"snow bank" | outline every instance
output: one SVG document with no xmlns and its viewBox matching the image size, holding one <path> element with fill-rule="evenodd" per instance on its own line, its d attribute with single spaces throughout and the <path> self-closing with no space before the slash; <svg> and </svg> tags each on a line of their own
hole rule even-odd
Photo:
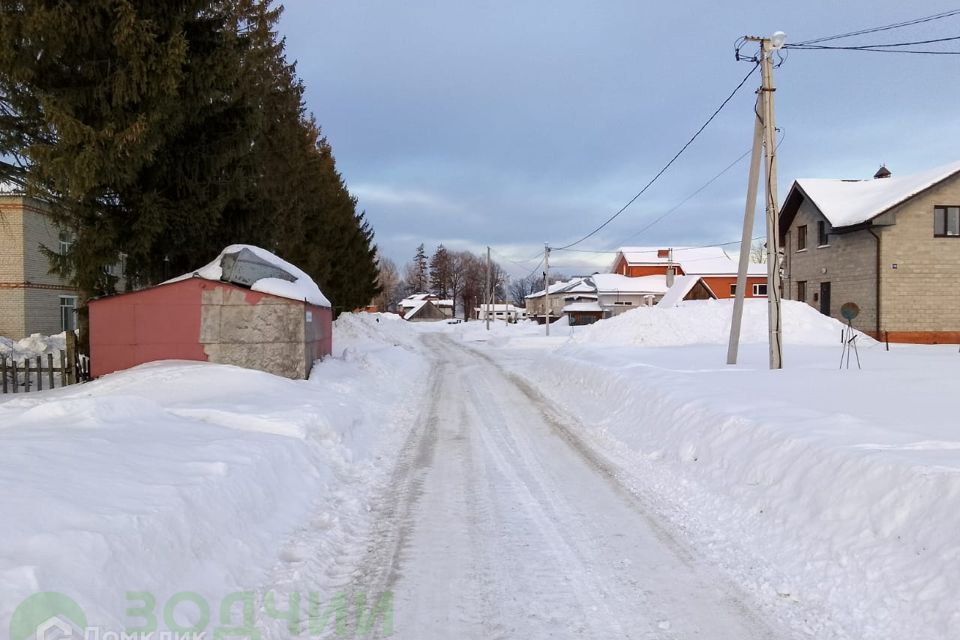
<svg viewBox="0 0 960 640">
<path fill-rule="evenodd" d="M 734 300 L 685 301 L 674 307 L 639 307 L 615 317 L 600 321 L 578 332 L 573 341 L 582 344 L 654 346 L 674 346 L 698 344 L 728 344 Z M 795 301 L 784 300 L 782 307 L 782 325 L 784 344 L 840 344 L 840 335 L 844 325 L 836 320 L 823 315 L 807 304 Z M 767 300 L 749 299 L 745 301 L 741 335 L 741 344 L 768 342 Z M 867 336 L 861 336 L 861 342 L 871 341 Z"/>
<path fill-rule="evenodd" d="M 47 336 L 37 333 L 17 341 L 0 336 L 0 356 L 4 356 L 9 360 L 20 362 L 40 355 L 46 358 L 47 353 L 57 356 L 61 350 L 66 350 L 64 333 Z"/>
<path fill-rule="evenodd" d="M 7 629 L 14 607 L 37 591 L 58 591 L 76 600 L 92 624 L 104 630 L 122 630 L 127 626 L 128 591 L 148 591 L 156 596 L 159 612 L 174 592 L 197 592 L 212 606 L 214 626 L 218 623 L 219 605 L 228 593 L 247 590 L 261 594 L 278 586 L 327 592 L 351 583 L 350 567 L 367 551 L 362 545 L 369 524 L 368 501 L 388 479 L 393 459 L 417 417 L 428 363 L 410 348 L 416 335 L 400 333 L 404 324 L 344 314 L 335 324 L 335 342 L 348 348 L 349 358 L 328 358 L 314 367 L 310 381 L 296 381 L 231 366 L 178 362 L 148 364 L 83 385 L 56 390 L 0 398 L 0 618 L 0 628 Z M 189 617 L 192 608 L 184 606 L 177 613 Z"/>
<path fill-rule="evenodd" d="M 841 345 L 793 344 L 785 349 L 786 370 L 766 371 L 766 344 L 744 345 L 739 367 L 725 367 L 723 344 L 656 348 L 623 346 L 629 334 L 606 341 L 597 330 L 587 341 L 577 337 L 558 349 L 527 353 L 493 348 L 488 353 L 532 382 L 566 416 L 573 416 L 576 433 L 620 469 L 619 478 L 696 547 L 709 555 L 769 610 L 812 637 L 887 640 L 907 638 L 954 639 L 960 620 L 956 599 L 960 584 L 960 445 L 949 385 L 960 375 L 960 361 L 953 347 L 864 348 L 864 370 L 837 370 Z M 821 320 L 803 334 L 804 319 L 791 304 L 793 335 L 817 343 L 815 325 L 835 338 L 838 330 Z M 644 314 L 632 312 L 619 321 L 595 325 L 623 327 Z M 702 308 L 686 305 L 678 310 L 700 316 Z"/>
</svg>

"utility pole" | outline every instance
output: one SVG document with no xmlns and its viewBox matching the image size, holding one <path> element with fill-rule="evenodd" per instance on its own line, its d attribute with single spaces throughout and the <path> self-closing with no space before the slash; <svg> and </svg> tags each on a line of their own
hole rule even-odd
<svg viewBox="0 0 960 640">
<path fill-rule="evenodd" d="M 735 293 L 734 310 L 732 319 L 727 358 L 727 364 L 733 365 L 737 363 L 738 349 L 741 332 L 741 324 L 745 294 L 747 283 L 747 276 L 753 232 L 763 137 L 763 126 L 759 116 L 760 100 L 759 95 L 755 107 L 755 123 L 744 216 L 744 220 L 740 250 L 738 274 Z"/>
<path fill-rule="evenodd" d="M 767 239 L 767 278 L 769 359 L 769 369 L 782 369 L 781 277 L 780 270 L 777 183 L 776 133 L 774 103 L 774 93 L 772 52 L 781 48 L 785 40 L 784 32 L 776 32 L 769 38 L 746 36 L 744 40 L 760 42 L 760 61 L 762 79 L 759 102 L 765 165 L 765 200 Z M 736 341 L 739 341 L 740 318 L 738 314 L 742 315 L 742 298 L 746 284 L 746 268 L 743 255 L 745 246 L 741 246 L 741 255 L 735 314 L 731 327 L 731 344 L 728 353 L 728 363 L 737 358 L 733 332 L 735 323 L 737 331 Z M 756 190 L 753 164 L 751 166 L 751 183 L 748 187 L 747 207 L 752 219 L 751 188 L 753 184 L 754 200 Z M 749 238 L 753 230 L 748 233 L 745 225 L 743 238 L 747 238 L 746 248 L 749 252 Z"/>
<path fill-rule="evenodd" d="M 488 245 L 487 250 L 487 259 L 485 283 L 486 317 L 486 330 L 490 331 L 490 301 L 492 284 L 491 279 L 491 255 L 490 248 Z"/>
<path fill-rule="evenodd" d="M 546 336 L 549 337 L 550 333 L 550 318 L 551 314 L 549 292 L 549 258 L 550 250 L 549 245 L 545 243 L 544 263 L 545 267 L 544 275 L 545 297 L 545 306 L 546 304 L 545 318 Z"/>
</svg>

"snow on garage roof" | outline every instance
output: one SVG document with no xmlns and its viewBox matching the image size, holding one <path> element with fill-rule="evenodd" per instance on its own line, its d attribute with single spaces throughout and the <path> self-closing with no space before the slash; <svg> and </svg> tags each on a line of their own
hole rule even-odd
<svg viewBox="0 0 960 640">
<path fill-rule="evenodd" d="M 960 162 L 955 162 L 909 176 L 893 176 L 885 178 L 861 180 L 817 179 L 797 179 L 796 184 L 812 201 L 834 227 L 844 227 L 859 224 L 867 221 L 960 171 Z"/>
<path fill-rule="evenodd" d="M 300 301 L 305 301 L 316 306 L 331 307 L 330 301 L 326 298 L 317 285 L 306 273 L 267 250 L 251 245 L 236 244 L 226 247 L 215 260 L 195 271 L 167 281 L 167 283 L 198 277 L 214 281 L 224 281 L 250 288 L 251 290 Z"/>
</svg>

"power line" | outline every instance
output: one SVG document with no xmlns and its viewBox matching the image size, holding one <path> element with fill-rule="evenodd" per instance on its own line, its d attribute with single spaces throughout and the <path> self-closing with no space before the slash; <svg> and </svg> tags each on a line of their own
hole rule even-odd
<svg viewBox="0 0 960 640">
<path fill-rule="evenodd" d="M 926 50 L 913 50 L 890 48 L 875 48 L 895 45 L 889 45 L 852 46 L 848 47 L 839 46 L 799 45 L 788 45 L 783 48 L 790 50 L 805 50 L 809 51 L 820 50 L 830 50 L 849 51 L 872 52 L 903 54 L 944 55 L 960 55 L 960 51 Z"/>
<path fill-rule="evenodd" d="M 719 106 L 693 135 L 658 173 L 632 198 L 620 209 L 600 225 L 587 234 L 576 241 L 563 246 L 557 249 L 567 249 L 580 243 L 596 234 L 618 217 L 659 179 L 687 149 L 732 99 L 745 84 L 760 65 L 756 64 L 746 75 L 729 95 L 723 101 Z"/>
<path fill-rule="evenodd" d="M 877 27 L 867 28 L 835 35 L 823 37 L 807 40 L 797 44 L 801 45 L 808 45 L 830 41 L 872 33 L 897 29 L 951 17 L 960 14 L 960 9 L 955 9 L 931 15 L 909 20 Z"/>
<path fill-rule="evenodd" d="M 681 252 L 685 250 L 727 246 L 735 244 L 740 244 L 741 240 L 738 239 L 733 241 L 700 245 L 676 247 L 672 247 L 674 251 Z M 598 254 L 615 254 L 620 253 L 620 250 L 596 250 L 574 249 L 570 248 L 568 249 L 552 249 L 552 251 L 563 251 L 579 253 Z M 650 249 L 642 251 L 632 251 L 629 253 L 657 253 L 661 249 Z M 759 236 L 751 239 L 754 241 L 762 239 L 766 236 Z"/>
</svg>

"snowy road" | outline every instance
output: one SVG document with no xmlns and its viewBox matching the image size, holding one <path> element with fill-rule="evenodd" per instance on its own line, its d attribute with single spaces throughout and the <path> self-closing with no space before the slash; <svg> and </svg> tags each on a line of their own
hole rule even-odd
<svg viewBox="0 0 960 640">
<path fill-rule="evenodd" d="M 621 487 L 602 461 L 585 448 L 533 390 L 510 377 L 493 362 L 439 334 L 427 334 L 423 340 L 435 359 L 431 400 L 418 430 L 410 439 L 395 473 L 392 493 L 379 506 L 381 516 L 361 578 L 367 589 L 393 591 L 395 638 L 444 638 L 709 638 L 713 640 L 791 637 L 771 626 L 740 600 L 737 591 L 655 521 L 638 498 Z"/>
</svg>

